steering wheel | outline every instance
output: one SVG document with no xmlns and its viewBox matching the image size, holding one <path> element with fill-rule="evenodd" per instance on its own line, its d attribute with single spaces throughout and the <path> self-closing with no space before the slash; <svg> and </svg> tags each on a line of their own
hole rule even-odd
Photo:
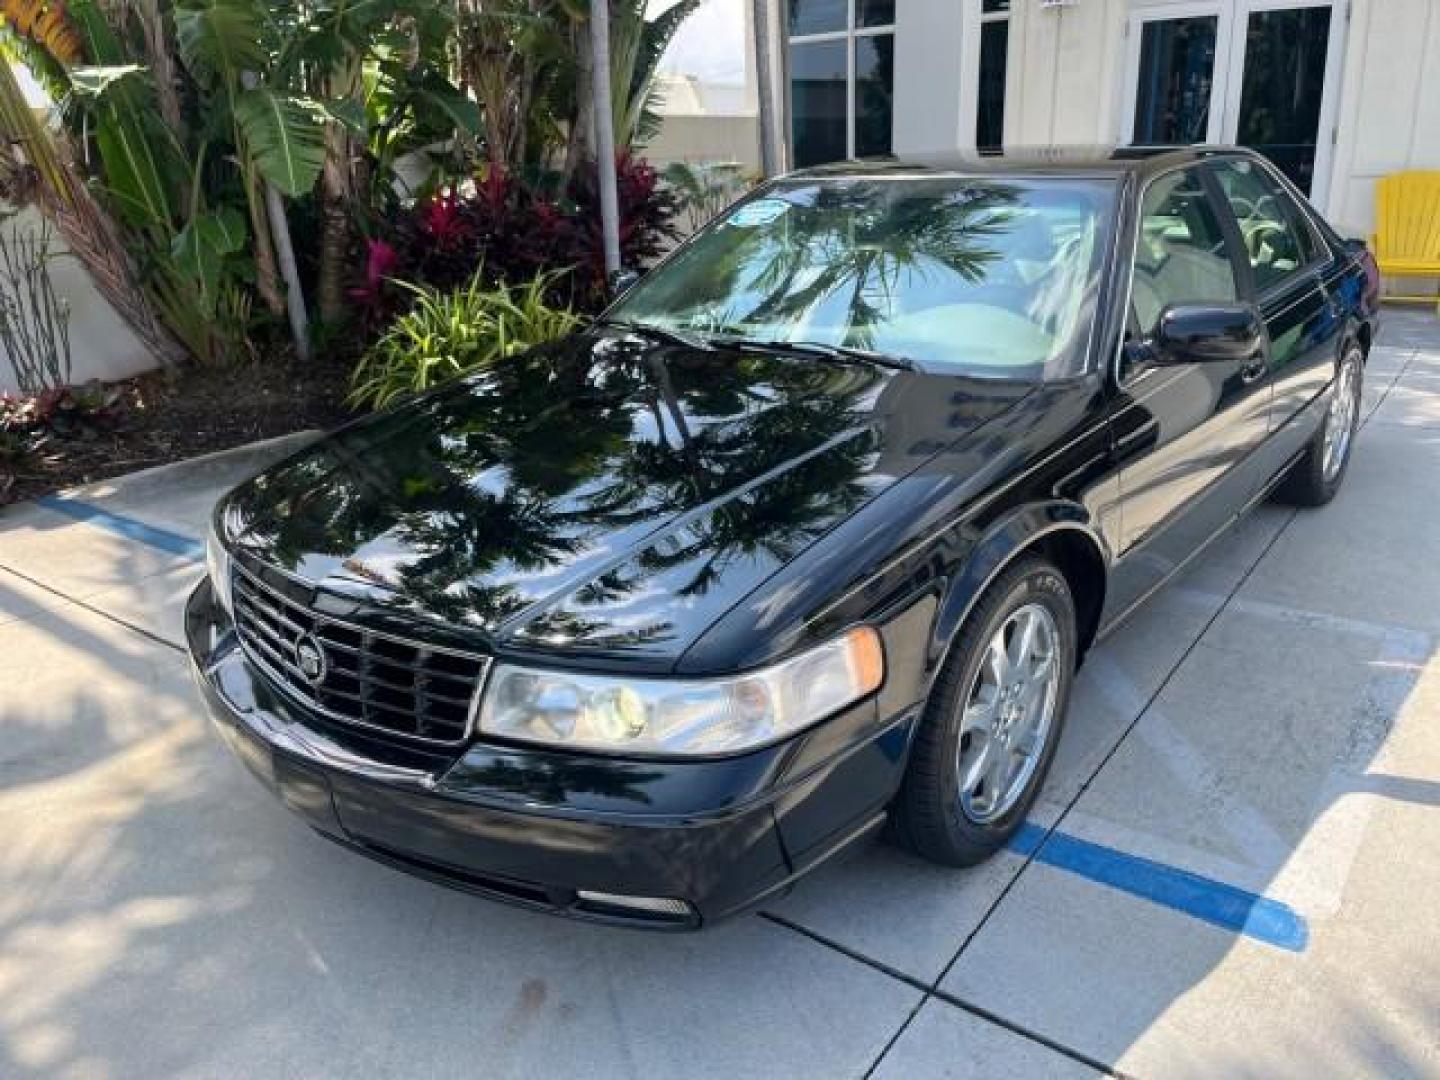
<svg viewBox="0 0 1440 1080">
<path fill-rule="evenodd" d="M 1253 261 L 1258 261 L 1264 247 L 1272 236 L 1283 236 L 1285 232 L 1284 226 L 1274 221 L 1263 220 L 1248 228 L 1242 227 L 1245 236 L 1248 253 Z"/>
</svg>

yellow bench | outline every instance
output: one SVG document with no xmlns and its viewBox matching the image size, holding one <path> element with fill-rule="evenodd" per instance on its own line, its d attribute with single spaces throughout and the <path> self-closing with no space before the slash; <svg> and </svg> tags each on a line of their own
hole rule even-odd
<svg viewBox="0 0 1440 1080">
<path fill-rule="evenodd" d="M 1407 171 L 1384 177 L 1377 183 L 1376 204 L 1376 231 L 1370 243 L 1382 276 L 1407 277 L 1425 276 L 1440 278 L 1440 171 Z M 1403 301 L 1436 302 L 1440 310 L 1440 296 L 1391 294 L 1384 298 Z"/>
</svg>

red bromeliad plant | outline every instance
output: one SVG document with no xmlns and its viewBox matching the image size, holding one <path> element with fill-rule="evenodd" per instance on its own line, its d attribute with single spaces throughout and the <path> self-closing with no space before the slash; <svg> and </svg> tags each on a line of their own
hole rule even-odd
<svg viewBox="0 0 1440 1080">
<path fill-rule="evenodd" d="M 398 224 L 391 239 L 397 263 L 387 275 L 443 290 L 463 287 L 482 266 L 485 279 L 519 285 L 545 273 L 556 273 L 550 292 L 554 301 L 586 312 L 600 309 L 606 297 L 597 176 L 594 167 L 578 169 L 566 189 L 559 192 L 525 180 L 493 164 L 477 177 L 472 188 L 462 193 L 445 190 L 417 208 Z M 676 234 L 673 223 L 677 207 L 674 198 L 660 186 L 658 174 L 647 163 L 624 154 L 617 161 L 622 260 L 626 266 L 640 267 L 659 257 Z M 372 288 L 368 286 L 352 294 L 363 306 L 382 304 L 383 288 Z"/>
</svg>

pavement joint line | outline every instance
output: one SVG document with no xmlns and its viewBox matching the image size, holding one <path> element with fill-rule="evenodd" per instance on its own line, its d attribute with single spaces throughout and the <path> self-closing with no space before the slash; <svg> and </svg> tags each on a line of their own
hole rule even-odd
<svg viewBox="0 0 1440 1080">
<path fill-rule="evenodd" d="M 91 613 L 101 617 L 178 653 L 184 654 L 187 650 L 181 645 L 167 639 L 145 628 L 113 614 L 83 600 L 69 595 L 29 575 L 0 563 L 0 572 L 7 573 L 68 603 L 73 604 Z M 28 621 L 28 617 L 23 617 L 20 621 L 22 625 Z"/>
<path fill-rule="evenodd" d="M 130 540 L 141 542 L 175 556 L 200 561 L 205 557 L 204 543 L 192 537 L 161 526 L 156 526 L 127 515 L 110 511 L 84 500 L 47 494 L 35 500 L 35 505 L 56 512 Z"/>
<path fill-rule="evenodd" d="M 1383 640 L 1399 638 L 1415 643 L 1415 647 L 1423 647 L 1433 639 L 1434 634 L 1420 627 L 1378 622 L 1287 605 L 1265 600 L 1237 596 L 1230 601 L 1230 608 L 1237 613 L 1275 621 L 1290 623 L 1310 629 L 1326 630 Z M 1167 596 L 1190 605 L 1208 607 L 1218 601 L 1224 603 L 1225 597 L 1219 593 L 1178 584 L 1167 588 Z"/>
<path fill-rule="evenodd" d="M 949 992 L 941 990 L 880 960 L 867 955 L 783 916 L 766 911 L 756 913 L 758 917 L 797 934 L 919 991 L 924 995 L 864 1075 L 870 1075 L 924 1004 L 933 997 L 987 1022 L 991 1023 L 1027 1040 L 1034 1042 L 1105 1075 L 1125 1079 L 1127 1075 L 1076 1050 Z"/>
<path fill-rule="evenodd" d="M 1141 709 L 1120 734 L 1106 754 L 1082 783 L 1031 851 L 1025 856 L 1021 866 L 988 907 L 977 924 L 966 937 L 935 981 L 935 987 L 939 987 L 973 941 L 981 932 L 1032 863 L 1038 861 L 1039 851 L 1091 787 L 1152 706 L 1160 697 L 1197 646 L 1228 608 L 1229 602 L 1237 594 L 1296 518 L 1299 512 L 1292 509 L 1286 519 L 1228 592 L 1225 601 L 1211 616 L 1175 662 Z"/>
<path fill-rule="evenodd" d="M 1374 418 L 1399 382 L 1408 372 L 1417 354 L 1416 350 L 1409 350 L 1403 363 L 1398 370 L 1380 392 L 1379 399 L 1368 413 L 1363 413 L 1357 427 L 1361 430 Z M 1369 357 L 1367 353 L 1367 367 Z M 1384 379 L 1383 375 L 1377 377 Z"/>
</svg>

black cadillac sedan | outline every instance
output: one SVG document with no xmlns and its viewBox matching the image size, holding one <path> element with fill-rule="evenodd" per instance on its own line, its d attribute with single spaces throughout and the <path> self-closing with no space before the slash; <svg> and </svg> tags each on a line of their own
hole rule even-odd
<svg viewBox="0 0 1440 1080">
<path fill-rule="evenodd" d="M 231 492 L 215 512 L 208 578 L 189 599 L 186 630 L 196 677 L 219 732 L 238 756 L 316 830 L 368 856 L 476 893 L 555 912 L 653 927 L 696 927 L 780 892 L 821 861 L 888 821 L 898 840 L 941 864 L 971 865 L 1004 845 L 1036 799 L 1060 737 L 1074 673 L 1086 651 L 1256 502 L 1272 493 L 1307 506 L 1327 503 L 1343 480 L 1356 430 L 1364 362 L 1376 328 L 1377 269 L 1361 244 L 1341 240 L 1266 161 L 1240 150 L 1207 149 L 1143 156 L 937 168 L 884 163 L 798 173 L 765 185 L 677 250 L 584 332 L 345 428 Z"/>
</svg>

